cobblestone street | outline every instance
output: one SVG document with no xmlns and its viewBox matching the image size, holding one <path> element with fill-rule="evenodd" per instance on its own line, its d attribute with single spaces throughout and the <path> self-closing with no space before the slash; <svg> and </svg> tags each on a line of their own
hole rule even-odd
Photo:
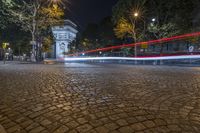
<svg viewBox="0 0 200 133">
<path fill-rule="evenodd" d="M 124 133 L 143 132 L 147 133 L 183 132 L 187 133 L 200 132 L 200 68 L 196 67 L 155 66 L 139 66 L 112 64 L 78 64 L 72 63 L 70 64 L 51 65 L 33 64 L 14 64 L 0 65 L 0 123 L 8 133 Z"/>
</svg>

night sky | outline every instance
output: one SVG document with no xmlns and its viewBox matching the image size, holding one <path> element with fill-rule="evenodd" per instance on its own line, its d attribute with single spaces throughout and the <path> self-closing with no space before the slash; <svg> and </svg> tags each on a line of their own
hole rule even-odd
<svg viewBox="0 0 200 133">
<path fill-rule="evenodd" d="M 97 23 L 104 18 L 104 17 L 109 16 L 112 14 L 112 7 L 116 4 L 118 0 L 68 0 L 69 2 L 66 11 L 66 16 L 78 25 L 81 30 L 83 30 L 88 23 L 93 23 L 91 22 Z"/>
</svg>

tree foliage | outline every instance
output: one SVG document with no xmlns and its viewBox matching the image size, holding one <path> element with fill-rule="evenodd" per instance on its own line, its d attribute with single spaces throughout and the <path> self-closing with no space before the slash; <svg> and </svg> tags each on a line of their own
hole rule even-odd
<svg viewBox="0 0 200 133">
<path fill-rule="evenodd" d="M 113 26 L 114 26 L 113 24 L 110 16 L 109 16 L 107 17 L 106 17 L 103 19 L 102 20 L 99 24 L 98 32 L 99 36 L 99 42 L 102 48 L 103 47 L 114 45 L 114 43 L 116 43 L 115 39 L 116 40 L 114 33 Z"/>
<path fill-rule="evenodd" d="M 114 34 L 113 28 L 113 24 L 110 16 L 104 18 L 98 23 L 89 23 L 83 31 L 77 36 L 76 41 L 71 42 L 69 48 L 71 52 L 80 51 L 84 51 L 86 50 L 99 48 L 104 47 L 111 46 L 116 44 L 116 38 Z"/>
<path fill-rule="evenodd" d="M 24 53 L 28 54 L 30 53 L 31 45 L 29 44 L 31 37 L 32 36 L 28 33 L 23 31 L 22 32 L 20 27 L 12 24 L 7 25 L 4 29 L 0 29 L 0 44 L 1 44 L 5 42 L 9 42 L 10 46 L 8 47 L 12 48 L 14 54 L 17 55 L 22 55 Z"/>
<path fill-rule="evenodd" d="M 135 11 L 135 9 L 140 9 L 139 14 L 142 18 L 137 21 L 135 28 L 137 28 L 136 33 L 139 34 L 150 33 L 145 37 L 151 39 L 152 35 L 148 35 L 152 33 L 154 38 L 159 38 L 168 37 L 173 35 L 186 33 L 189 32 L 194 29 L 193 26 L 195 21 L 196 25 L 199 19 L 200 21 L 200 16 L 198 19 L 198 14 L 200 2 L 199 0 L 187 1 L 189 0 L 153 0 L 149 1 L 137 0 L 119 0 L 113 9 L 113 14 L 112 19 L 115 25 L 117 30 L 114 31 L 123 31 L 123 26 L 121 30 L 120 29 L 120 24 L 123 18 L 127 20 L 125 21 L 131 25 L 130 16 L 129 18 L 131 10 Z M 143 31 L 140 29 L 144 29 L 141 25 L 143 20 L 145 23 L 144 28 L 145 26 L 145 32 L 141 32 Z M 153 18 L 157 19 L 156 20 L 152 26 L 151 22 L 152 17 Z M 124 30 L 125 33 L 120 35 L 127 35 L 127 33 L 130 33 L 129 30 Z M 117 35 L 120 33 L 116 33 Z M 121 36 L 117 36 L 120 37 L 121 39 Z M 131 27 L 134 28 L 134 26 Z"/>
<path fill-rule="evenodd" d="M 58 5 L 53 5 L 53 6 L 46 8 L 41 8 L 39 12 L 38 18 L 39 22 L 38 20 L 38 25 L 39 29 L 46 30 L 48 30 L 46 29 L 54 25 L 59 23 L 63 23 L 63 19 L 61 18 L 64 16 L 64 12 L 60 7 L 59 9 Z"/>
<path fill-rule="evenodd" d="M 9 6 L 9 3 L 12 2 L 8 0 L 8 1 L 1 0 L 0 3 L 0 20 L 1 18 L 0 23 L 0 29 L 4 29 L 8 24 L 8 20 L 9 18 L 10 17 L 6 16 L 6 9 L 4 5 L 5 4 Z"/>
<path fill-rule="evenodd" d="M 2 5 L 4 8 L 3 12 L 5 16 L 8 16 L 11 23 L 12 22 L 21 27 L 22 30 L 26 32 L 31 33 L 33 46 L 34 45 L 38 49 L 42 49 L 38 47 L 42 44 L 39 44 L 46 34 L 45 32 L 48 32 L 53 25 L 63 22 L 64 10 L 60 8 L 57 4 L 52 4 L 45 0 L 2 0 Z M 32 52 L 34 55 L 38 57 L 38 52 L 35 51 L 35 47 Z"/>
<path fill-rule="evenodd" d="M 53 37 L 50 35 L 46 36 L 45 36 L 42 41 L 42 51 L 45 52 L 50 52 L 52 44 L 53 44 Z"/>
<path fill-rule="evenodd" d="M 164 38 L 170 37 L 176 35 L 180 33 L 180 31 L 174 23 L 169 23 L 161 25 L 157 24 L 150 23 L 152 24 L 149 24 L 147 28 L 148 28 L 148 31 L 154 35 L 155 39 Z"/>
<path fill-rule="evenodd" d="M 126 19 L 122 18 L 118 21 L 118 22 L 115 28 L 114 27 L 115 34 L 118 38 L 123 39 L 124 37 L 128 37 L 128 34 L 133 36 L 134 32 L 135 31 L 132 32 L 133 29 L 134 31 L 134 25 L 131 25 Z"/>
<path fill-rule="evenodd" d="M 125 37 L 132 38 L 136 43 L 136 41 L 141 40 L 144 36 L 145 25 L 144 20 L 145 9 L 144 6 L 146 2 L 146 0 L 128 0 L 124 1 L 120 0 L 118 2 L 113 9 L 113 17 L 112 19 L 116 26 L 114 29 L 115 33 L 115 35 L 119 38 L 127 38 Z"/>
<path fill-rule="evenodd" d="M 45 3 L 48 3 L 44 0 L 10 0 L 10 2 L 6 1 L 8 0 L 3 0 L 4 2 L 4 6 L 7 8 L 6 13 L 12 17 L 12 21 L 17 24 L 20 25 L 23 30 L 31 32 L 33 36 L 39 31 L 40 32 L 41 30 L 45 30 L 54 24 L 60 22 L 61 19 L 64 14 L 63 10 L 61 9 L 56 5 L 49 5 Z"/>
</svg>

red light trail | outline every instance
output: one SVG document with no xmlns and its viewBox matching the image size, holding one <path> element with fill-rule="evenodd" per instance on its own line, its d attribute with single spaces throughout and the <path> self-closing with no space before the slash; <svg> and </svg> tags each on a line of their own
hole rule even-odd
<svg viewBox="0 0 200 133">
<path fill-rule="evenodd" d="M 74 54 L 70 54 L 66 56 L 75 56 L 83 54 L 98 52 L 107 51 L 115 49 L 118 49 L 128 47 L 141 46 L 139 45 L 145 44 L 150 45 L 154 44 L 158 43 L 157 44 L 171 41 L 176 40 L 181 40 L 189 37 L 193 37 L 200 36 L 200 32 L 196 32 L 196 33 L 185 34 L 183 35 L 175 36 L 167 38 L 164 38 L 156 40 L 152 40 L 144 42 L 140 42 L 131 44 L 127 44 L 116 46 L 107 47 L 103 48 L 96 49 L 82 52 Z"/>
</svg>

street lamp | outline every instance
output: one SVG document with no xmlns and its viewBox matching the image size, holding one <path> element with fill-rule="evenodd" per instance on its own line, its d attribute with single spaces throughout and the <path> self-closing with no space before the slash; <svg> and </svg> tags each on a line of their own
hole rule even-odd
<svg viewBox="0 0 200 133">
<path fill-rule="evenodd" d="M 65 8 L 65 3 L 64 2 L 65 0 L 49 0 L 49 3 L 54 5 L 59 5 L 59 6 L 62 6 L 63 8 Z M 66 0 L 67 1 L 67 0 Z"/>
<path fill-rule="evenodd" d="M 138 17 L 139 13 L 138 15 L 138 12 L 135 12 L 134 15 L 134 17 Z"/>
<path fill-rule="evenodd" d="M 150 26 L 154 26 L 154 24 L 156 20 L 156 18 L 152 18 L 151 21 Z"/>
<path fill-rule="evenodd" d="M 152 18 L 152 22 L 155 22 L 157 20 L 154 18 Z"/>
<path fill-rule="evenodd" d="M 52 3 L 56 4 L 62 0 L 49 0 L 50 3 Z"/>
<path fill-rule="evenodd" d="M 134 13 L 134 19 L 135 17 L 134 22 L 134 39 L 135 43 L 137 42 L 136 33 L 136 28 L 135 30 L 136 24 L 136 19 L 139 15 L 139 13 L 137 12 Z M 135 58 L 138 58 L 137 57 L 137 46 L 135 45 Z M 135 59 L 135 64 L 137 64 L 137 60 Z"/>
<path fill-rule="evenodd" d="M 53 4 L 54 3 L 58 2 L 58 0 L 52 0 Z"/>
</svg>

